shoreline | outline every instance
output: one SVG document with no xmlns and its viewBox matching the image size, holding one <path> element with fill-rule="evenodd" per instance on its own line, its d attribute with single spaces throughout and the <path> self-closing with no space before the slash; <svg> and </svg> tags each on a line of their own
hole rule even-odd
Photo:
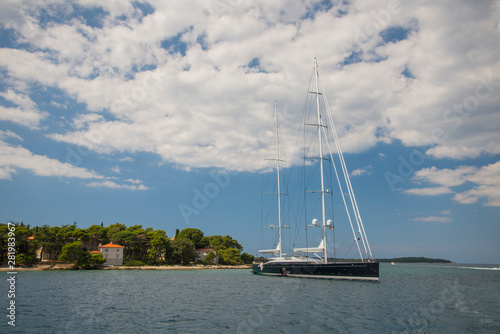
<svg viewBox="0 0 500 334">
<path fill-rule="evenodd" d="M 182 266 L 183 265 L 166 266 L 104 266 L 100 268 L 88 269 L 83 269 L 75 268 L 73 264 L 58 264 L 54 265 L 37 265 L 34 267 L 17 267 L 12 270 L 8 267 L 0 267 L 0 272 L 10 272 L 33 271 L 53 271 L 76 270 L 148 270 L 200 270 L 233 269 L 251 269 L 253 265 L 238 265 L 234 266 L 226 265 L 206 265 Z"/>
</svg>

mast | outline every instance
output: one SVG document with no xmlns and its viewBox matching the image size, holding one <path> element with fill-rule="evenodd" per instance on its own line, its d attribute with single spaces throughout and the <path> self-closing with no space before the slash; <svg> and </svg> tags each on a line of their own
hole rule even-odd
<svg viewBox="0 0 500 334">
<path fill-rule="evenodd" d="M 275 162 L 277 185 L 277 192 L 271 192 L 270 194 L 277 194 L 278 218 L 278 234 L 279 238 L 277 247 L 272 249 L 259 250 L 259 253 L 278 254 L 280 259 L 284 254 L 282 248 L 282 229 L 290 227 L 282 224 L 281 199 L 281 195 L 288 195 L 281 192 L 280 170 L 280 162 L 284 162 L 284 160 L 280 159 L 279 136 L 278 116 L 277 107 L 277 102 L 275 99 L 274 103 L 275 123 L 275 135 L 276 157 L 272 159 L 264 159 L 267 160 L 271 160 Z M 277 227 L 273 223 L 266 227 L 273 229 Z"/>
<path fill-rule="evenodd" d="M 327 263 L 327 250 L 326 235 L 327 237 L 326 228 L 325 205 L 324 173 L 323 159 L 322 136 L 322 123 L 320 110 L 319 99 L 320 92 L 319 89 L 319 73 L 318 69 L 317 60 L 315 56 L 314 63 L 315 80 L 316 92 L 316 99 L 317 115 L 318 129 L 319 151 L 320 170 L 321 188 L 322 215 L 322 232 L 323 234 L 322 239 L 324 250 L 323 249 L 324 259 L 324 263 Z"/>
<path fill-rule="evenodd" d="M 277 190 L 278 212 L 278 222 L 279 238 L 278 243 L 279 253 L 279 257 L 282 257 L 282 232 L 281 209 L 281 200 L 280 177 L 280 156 L 278 136 L 278 121 L 277 104 L 277 100 L 274 101 L 275 123 L 275 140 L 277 156 L 276 159 L 276 163 L 277 185 Z"/>
</svg>

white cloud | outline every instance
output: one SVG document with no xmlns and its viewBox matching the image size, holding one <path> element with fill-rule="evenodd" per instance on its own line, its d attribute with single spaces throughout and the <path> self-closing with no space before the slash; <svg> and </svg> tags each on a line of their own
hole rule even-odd
<svg viewBox="0 0 500 334">
<path fill-rule="evenodd" d="M 429 187 L 425 188 L 416 188 L 405 190 L 404 193 L 409 194 L 421 196 L 433 196 L 451 193 L 453 193 L 453 192 L 450 188 L 446 187 Z"/>
<path fill-rule="evenodd" d="M 4 137 L 9 137 L 21 139 L 18 135 L 10 131 L 0 131 L 0 180 L 12 180 L 12 175 L 17 173 L 18 169 L 30 170 L 33 174 L 41 176 L 55 176 L 59 178 L 104 179 L 104 177 L 91 170 L 85 168 L 79 167 L 40 155 L 34 154 L 24 147 L 18 146 L 12 146 L 1 140 Z M 87 184 L 90 187 L 100 187 L 129 190 L 148 190 L 149 188 L 143 185 L 141 180 L 134 179 L 128 179 L 124 181 L 134 184 L 133 185 L 125 184 L 119 184 L 110 180 L 94 181 Z M 116 166 L 112 168 L 113 172 L 120 173 L 119 168 Z"/>
<path fill-rule="evenodd" d="M 432 216 L 428 216 L 430 217 L 420 217 L 412 219 L 413 221 L 432 222 L 443 223 L 447 223 L 452 221 L 450 217 Z"/>
<path fill-rule="evenodd" d="M 15 133 L 9 130 L 4 131 L 0 130 L 0 139 L 3 139 L 8 137 L 16 139 L 20 141 L 23 141 L 22 137 L 21 137 Z"/>
<path fill-rule="evenodd" d="M 500 154 L 500 134 L 496 125 L 500 122 L 500 115 L 496 112 L 500 99 L 500 91 L 499 62 L 492 62 L 493 57 L 498 57 L 499 53 L 491 43 L 500 39 L 495 28 L 499 8 L 494 7 L 492 2 L 485 2 L 477 7 L 470 7 L 463 2 L 460 10 L 453 10 L 441 4 L 426 6 L 414 5 L 405 3 L 405 14 L 413 16 L 418 22 L 418 31 L 410 36 L 408 41 L 384 46 L 379 50 L 394 61 L 400 60 L 402 66 L 409 68 L 415 77 L 400 93 L 393 94 L 386 113 L 393 136 L 409 146 L 430 145 L 434 146 L 426 152 L 437 158 L 448 158 L 461 159 L 467 157 L 476 157 L 483 153 Z"/>
<path fill-rule="evenodd" d="M 17 93 L 10 89 L 5 92 L 0 92 L 0 96 L 19 107 L 16 108 L 0 106 L 0 120 L 9 121 L 34 129 L 38 127 L 41 121 L 48 116 L 48 113 L 38 111 L 35 103 L 26 95 Z"/>
<path fill-rule="evenodd" d="M 114 173 L 121 174 L 121 172 L 119 166 L 114 166 L 109 169 Z"/>
<path fill-rule="evenodd" d="M 485 206 L 500 206 L 500 161 L 493 164 L 488 165 L 481 168 L 475 173 L 468 177 L 468 181 L 473 182 L 476 186 L 469 190 L 456 195 L 454 200 L 464 204 L 473 204 L 481 198 L 486 198 Z"/>
<path fill-rule="evenodd" d="M 89 187 L 99 188 L 101 187 L 115 189 L 122 189 L 134 191 L 139 190 L 146 190 L 149 188 L 141 184 L 136 185 L 118 184 L 112 181 L 106 180 L 105 181 L 101 181 L 99 182 L 95 181 L 88 184 L 86 185 Z"/>
<path fill-rule="evenodd" d="M 34 111 L 26 111 L 19 108 L 6 108 L 0 105 L 0 120 L 4 121 L 8 121 L 32 128 L 37 128 L 40 122 L 43 117 L 43 115 L 38 112 Z"/>
<path fill-rule="evenodd" d="M 2 166 L 4 167 L 0 167 L 0 179 L 12 180 L 12 174 L 18 173 L 16 171 L 16 170 L 8 166 Z"/>
<path fill-rule="evenodd" d="M 0 96 L 4 98 L 9 101 L 14 103 L 23 109 L 33 110 L 36 109 L 36 105 L 28 96 L 14 92 L 14 91 L 9 89 L 5 92 L 0 93 Z"/>
<path fill-rule="evenodd" d="M 49 56 L 39 52 L 31 52 L 24 50 L 4 48 L 0 48 L 0 67 L 7 69 L 7 73 L 11 76 L 13 81 L 22 81 L 28 83 L 34 81 L 46 86 L 57 86 L 58 82 L 66 77 L 69 67 L 63 63 L 59 64 L 55 64 L 50 61 Z"/>
<path fill-rule="evenodd" d="M 87 126 L 87 124 L 97 122 L 103 119 L 103 116 L 95 113 L 91 113 L 89 114 L 83 114 L 79 115 L 73 119 L 73 124 L 76 129 L 79 130 Z"/>
<path fill-rule="evenodd" d="M 94 179 L 104 178 L 93 171 L 80 167 L 79 167 L 40 155 L 34 154 L 27 149 L 21 146 L 11 146 L 0 139 L 0 178 L 11 180 L 13 175 L 17 169 L 23 169 L 30 170 L 33 174 L 41 176 L 53 176 L 71 178 Z"/>
<path fill-rule="evenodd" d="M 484 206 L 500 206 L 500 161 L 481 167 L 464 166 L 460 166 L 455 169 L 438 169 L 435 167 L 424 169 L 416 172 L 413 180 L 420 183 L 424 182 L 428 184 L 433 184 L 439 186 L 430 187 L 407 189 L 403 193 L 424 196 L 432 196 L 450 193 L 455 193 L 454 200 L 462 204 L 474 204 L 481 198 L 485 198 Z M 467 190 L 459 190 L 453 191 L 450 187 L 466 185 L 467 183 L 471 183 L 471 188 Z"/>
<path fill-rule="evenodd" d="M 477 172 L 477 168 L 472 166 L 461 166 L 455 169 L 442 169 L 440 170 L 435 167 L 427 168 L 419 170 L 415 173 L 414 180 L 419 181 L 432 183 L 441 185 L 445 187 L 449 187 L 456 186 L 460 185 L 466 182 L 470 176 Z"/>
<path fill-rule="evenodd" d="M 142 182 L 141 180 L 135 179 L 128 179 L 124 181 L 129 182 L 135 184 L 141 184 Z"/>
<path fill-rule="evenodd" d="M 365 167 L 356 169 L 351 172 L 351 176 L 354 177 L 363 175 L 367 175 L 371 174 L 371 165 Z"/>
<path fill-rule="evenodd" d="M 499 14 L 489 1 L 477 5 L 466 1 L 451 4 L 441 3 L 402 2 L 398 8 L 391 8 L 390 3 L 354 1 L 348 4 L 335 3 L 328 12 L 319 11 L 301 20 L 318 1 L 239 2 L 215 1 L 153 3 L 154 12 L 146 17 L 133 1 L 111 2 L 81 0 L 86 8 L 101 7 L 110 14 L 102 18 L 102 27 L 90 27 L 77 15 L 63 22 L 51 22 L 43 28 L 38 25 L 41 3 L 34 6 L 7 6 L 8 15 L 2 15 L 2 24 L 15 30 L 24 50 L 0 49 L 0 66 L 6 70 L 8 82 L 14 86 L 35 82 L 44 86 L 57 87 L 87 107 L 74 116 L 73 127 L 47 136 L 57 141 L 80 145 L 100 153 L 123 152 L 150 152 L 160 155 L 166 161 L 182 167 L 215 167 L 252 171 L 261 168 L 262 143 L 257 134 L 263 128 L 272 124 L 272 102 L 276 97 L 281 107 L 287 111 L 282 124 L 284 151 L 291 151 L 295 145 L 301 110 L 314 55 L 318 56 L 322 81 L 332 107 L 344 152 L 361 152 L 382 142 L 389 143 L 396 138 L 408 146 L 430 145 L 426 153 L 438 158 L 461 158 L 500 153 L 500 114 L 496 111 L 500 101 L 499 35 L 495 27 Z M 409 30 L 407 39 L 385 43 L 380 33 L 390 27 L 402 27 Z M 168 40 L 184 42 L 185 56 L 176 45 L 162 49 Z M 62 6 L 60 10 L 65 18 L 75 9 L 71 6 Z M 343 63 L 356 50 L 360 62 Z M 250 69 L 246 66 L 257 57 L 261 69 Z M 18 119 L 32 127 L 41 122 Z M 25 114 L 26 120 L 37 115 Z M 406 69 L 412 76 L 402 74 Z"/>
</svg>

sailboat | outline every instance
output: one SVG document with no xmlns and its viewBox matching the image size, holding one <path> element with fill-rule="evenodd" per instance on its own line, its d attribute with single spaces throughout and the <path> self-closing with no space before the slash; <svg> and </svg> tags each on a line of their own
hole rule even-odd
<svg viewBox="0 0 500 334">
<path fill-rule="evenodd" d="M 304 163 L 304 167 L 315 167 L 319 175 L 317 184 L 319 189 L 305 191 L 320 196 L 320 203 L 318 213 L 319 217 L 306 224 L 306 228 L 318 228 L 322 231 L 318 247 L 293 248 L 293 252 L 288 256 L 283 250 L 282 230 L 289 227 L 282 223 L 281 200 L 280 173 L 282 160 L 280 153 L 278 138 L 278 116 L 276 102 L 274 107 L 276 122 L 276 151 L 275 166 L 277 182 L 278 230 L 278 240 L 276 248 L 260 250 L 260 254 L 269 254 L 273 256 L 266 262 L 254 263 L 252 267 L 252 273 L 258 275 L 334 279 L 369 280 L 377 281 L 379 277 L 379 264 L 373 257 L 356 201 L 333 121 L 325 94 L 320 88 L 318 64 L 315 57 L 314 62 L 314 81 L 307 93 L 313 95 L 316 108 L 313 114 L 313 120 L 305 120 L 304 125 L 313 128 L 313 134 L 317 141 L 317 147 L 312 155 L 308 156 L 304 152 L 304 158 L 317 163 Z M 333 197 L 332 191 L 325 188 L 325 178 L 333 179 L 333 175 L 328 174 L 327 162 L 333 167 L 334 173 L 338 182 L 340 193 L 353 236 L 352 244 L 356 245 L 360 257 L 360 261 L 340 261 L 335 258 L 329 262 L 328 253 L 328 231 L 334 229 L 333 216 L 333 210 L 327 211 L 327 196 Z M 337 168 L 334 163 L 332 151 L 330 147 L 329 138 L 333 139 L 344 179 L 342 183 Z M 345 198 L 343 187 L 347 188 L 349 200 Z M 320 98 L 323 103 L 320 108 Z M 314 258 L 308 255 L 314 253 Z M 350 209 L 347 203 L 350 202 Z"/>
</svg>

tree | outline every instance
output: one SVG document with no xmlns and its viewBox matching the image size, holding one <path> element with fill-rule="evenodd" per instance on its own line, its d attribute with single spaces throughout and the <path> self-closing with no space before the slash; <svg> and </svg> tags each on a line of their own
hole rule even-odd
<svg viewBox="0 0 500 334">
<path fill-rule="evenodd" d="M 48 254 L 49 259 L 53 259 L 53 256 L 59 252 L 62 247 L 58 242 L 55 235 L 51 229 L 48 225 L 44 225 L 43 227 L 37 228 L 34 237 L 40 247 L 41 245 L 40 260 L 42 260 L 44 254 Z"/>
<path fill-rule="evenodd" d="M 240 250 L 239 250 L 235 248 L 226 248 L 228 249 L 223 249 L 219 251 L 219 255 L 220 263 L 222 264 L 231 265 L 235 265 L 242 264 L 242 260 L 240 254 Z"/>
<path fill-rule="evenodd" d="M 238 242 L 231 237 L 227 235 L 225 236 L 215 235 L 213 236 L 205 237 L 202 243 L 204 243 L 217 250 L 232 248 L 233 248 L 237 249 L 241 251 L 243 248 Z"/>
<path fill-rule="evenodd" d="M 156 265 L 165 263 L 166 259 L 171 256 L 172 251 L 170 243 L 165 231 L 161 230 L 151 231 L 146 234 L 149 243 L 148 260 L 150 264 Z"/>
<path fill-rule="evenodd" d="M 194 245 L 195 248 L 200 248 L 203 246 L 201 242 L 203 238 L 204 235 L 202 231 L 198 229 L 194 228 L 186 228 L 179 232 L 179 233 L 176 238 L 176 239 L 181 238 L 187 239 L 191 241 Z"/>
<path fill-rule="evenodd" d="M 213 252 L 209 252 L 211 253 L 207 254 L 203 262 L 206 264 L 213 264 L 216 257 L 216 256 Z"/>
<path fill-rule="evenodd" d="M 105 244 L 111 242 L 125 246 L 125 259 L 158 265 L 167 263 L 172 264 L 189 264 L 197 259 L 195 249 L 210 246 L 217 250 L 230 250 L 223 255 L 226 263 L 236 264 L 249 261 L 250 255 L 240 255 L 243 246 L 229 236 L 214 236 L 204 237 L 203 232 L 195 228 L 187 228 L 179 232 L 177 228 L 175 242 L 169 240 L 165 232 L 161 230 L 154 230 L 150 227 L 145 229 L 140 225 L 134 225 L 127 228 L 124 224 L 116 223 L 104 228 L 103 223 L 99 225 L 93 225 L 85 229 L 78 228 L 76 223 L 59 226 L 53 226 L 45 225 L 41 227 L 37 226 L 30 230 L 29 224 L 25 227 L 24 223 L 16 223 L 16 262 L 28 264 L 36 259 L 37 249 L 41 249 L 40 259 L 45 258 L 52 260 L 59 259 L 68 262 L 77 263 L 84 267 L 91 267 L 99 264 L 104 261 L 100 255 L 92 255 L 88 250 L 97 249 L 99 243 Z M 7 256 L 8 226 L 0 223 L 0 262 L 5 262 Z M 210 254 L 207 258 L 209 263 L 213 261 L 215 254 Z M 27 240 L 31 235 L 34 239 Z"/>
<path fill-rule="evenodd" d="M 104 244 L 108 243 L 109 239 L 107 236 L 107 229 L 102 226 L 96 225 L 92 225 L 83 231 L 82 229 L 81 239 L 87 246 L 90 249 L 97 249 L 99 243 Z"/>
<path fill-rule="evenodd" d="M 111 224 L 107 229 L 107 235 L 108 239 L 112 240 L 112 235 L 115 233 L 126 229 L 126 227 L 124 224 L 116 223 L 115 224 Z"/>
<path fill-rule="evenodd" d="M 58 260 L 73 263 L 77 266 L 83 268 L 90 268 L 98 266 L 105 263 L 106 259 L 100 254 L 92 254 L 88 251 L 84 249 L 80 241 L 74 241 L 76 242 L 69 243 L 64 246 Z"/>
<path fill-rule="evenodd" d="M 9 239 L 8 233 L 10 232 L 7 224 L 0 224 L 0 263 L 4 263 L 2 262 L 7 259 L 8 253 L 8 237 Z"/>
<path fill-rule="evenodd" d="M 110 241 L 121 245 L 125 247 L 125 251 L 124 258 L 127 258 L 131 260 L 145 260 L 148 256 L 148 240 L 146 236 L 145 231 L 142 227 L 142 225 L 135 225 L 123 230 L 118 231 L 110 235 Z M 108 233 L 109 236 L 109 230 Z"/>
<path fill-rule="evenodd" d="M 244 251 L 241 255 L 241 258 L 244 264 L 252 264 L 254 260 L 254 256 L 249 254 L 245 252 Z"/>
<path fill-rule="evenodd" d="M 97 267 L 105 263 L 106 262 L 106 258 L 104 258 L 102 254 L 91 254 L 90 252 L 86 251 L 85 252 L 76 263 L 75 265 L 82 268 L 88 269 Z"/>
<path fill-rule="evenodd" d="M 196 254 L 195 249 L 193 244 L 190 240 L 183 238 L 177 238 L 172 243 L 172 255 L 169 262 L 175 264 L 181 264 L 185 265 L 196 260 Z"/>
<path fill-rule="evenodd" d="M 61 227 L 55 226 L 51 227 L 47 225 L 35 229 L 34 237 L 36 242 L 38 246 L 41 246 L 40 261 L 46 253 L 49 260 L 56 260 L 61 251 L 64 245 L 73 242 L 77 239 L 79 239 L 79 234 L 81 230 L 76 228 L 74 225 L 64 225 Z"/>
<path fill-rule="evenodd" d="M 57 230 L 56 237 L 57 237 L 59 242 L 63 245 L 67 243 L 72 242 L 78 239 L 79 237 L 79 233 L 81 230 L 76 228 L 76 222 L 74 222 L 73 225 L 61 225 L 63 226 Z"/>
<path fill-rule="evenodd" d="M 0 263 L 7 259 L 8 253 L 8 249 L 9 239 L 15 238 L 15 244 L 16 264 L 31 263 L 35 258 L 36 246 L 27 240 L 30 235 L 31 237 L 31 231 L 25 226 L 19 223 L 15 223 L 15 233 L 12 233 L 12 224 L 9 229 L 8 224 L 0 224 L 0 253 L 1 255 L 0 259 Z"/>
<path fill-rule="evenodd" d="M 84 250 L 81 241 L 74 241 L 76 242 L 69 243 L 67 244 L 63 247 L 58 259 L 61 261 L 68 262 L 72 262 L 76 263 L 79 260 L 87 255 L 87 252 L 90 256 L 90 252 Z"/>
<path fill-rule="evenodd" d="M 27 265 L 31 265 L 35 260 L 36 259 L 34 255 L 29 255 L 22 253 L 21 254 L 17 254 L 15 257 L 16 265 L 20 265 L 22 264 Z"/>
</svg>

